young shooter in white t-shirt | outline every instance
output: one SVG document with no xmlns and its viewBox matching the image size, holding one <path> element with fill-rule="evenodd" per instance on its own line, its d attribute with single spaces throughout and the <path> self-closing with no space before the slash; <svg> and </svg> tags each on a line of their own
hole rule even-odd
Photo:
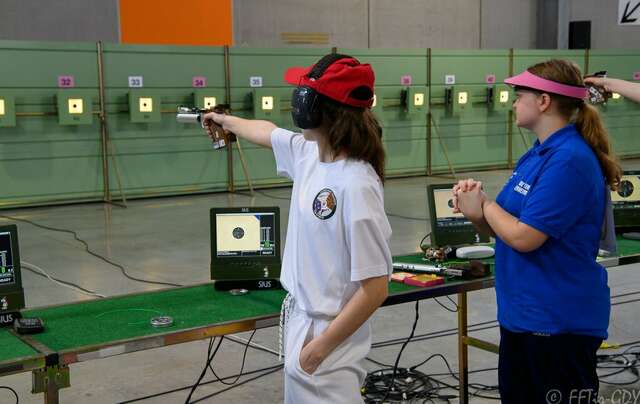
<svg viewBox="0 0 640 404">
<path fill-rule="evenodd" d="M 210 113 L 205 116 L 205 122 L 213 120 L 238 136 L 253 143 L 273 149 L 278 174 L 294 180 L 281 280 L 289 294 L 284 304 L 285 403 L 363 403 L 360 391 L 366 372 L 361 364 L 371 347 L 371 333 L 368 319 L 387 297 L 392 264 L 389 243 L 391 229 L 385 213 L 382 182 L 385 153 L 382 145 L 380 128 L 370 109 L 373 102 L 374 73 L 370 66 L 348 56 L 332 54 L 326 56 L 309 68 L 293 67 L 286 72 L 285 81 L 296 86 L 292 99 L 292 115 L 296 126 L 303 129 L 302 134 L 279 128 L 269 121 L 247 120 L 232 116 Z"/>
</svg>

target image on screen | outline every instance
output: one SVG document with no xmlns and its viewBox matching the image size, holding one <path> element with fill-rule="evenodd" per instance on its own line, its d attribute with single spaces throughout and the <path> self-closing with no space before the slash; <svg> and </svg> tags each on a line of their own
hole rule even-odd
<svg viewBox="0 0 640 404">
<path fill-rule="evenodd" d="M 450 189 L 434 189 L 434 198 L 437 226 L 447 226 L 445 227 L 454 226 L 469 225 L 472 223 L 467 219 L 466 219 L 462 213 L 454 213 L 453 208 L 454 209 L 452 192 Z"/>
<path fill-rule="evenodd" d="M 276 249 L 274 224 L 275 220 L 275 213 L 257 213 L 217 213 L 215 222 L 216 230 L 216 257 L 266 257 L 275 256 Z"/>
<path fill-rule="evenodd" d="M 640 173 L 630 174 L 626 173 L 621 178 L 619 186 L 617 190 L 611 192 L 612 201 L 614 204 L 625 205 L 636 205 L 640 204 Z"/>
<path fill-rule="evenodd" d="M 611 198 L 613 207 L 615 228 L 618 233 L 633 232 L 640 232 L 640 171 L 625 171 L 622 176 L 617 190 L 611 190 Z"/>
<path fill-rule="evenodd" d="M 12 251 L 11 234 L 8 232 L 0 232 L 0 285 L 4 285 L 11 284 L 15 283 L 15 277 L 13 257 Z"/>
</svg>

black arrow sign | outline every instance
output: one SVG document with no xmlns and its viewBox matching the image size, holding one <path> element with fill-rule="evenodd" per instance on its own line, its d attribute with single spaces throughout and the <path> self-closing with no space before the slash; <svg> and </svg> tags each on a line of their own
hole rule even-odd
<svg viewBox="0 0 640 404">
<path fill-rule="evenodd" d="M 630 1 L 626 4 L 625 9 L 622 18 L 620 22 L 622 24 L 629 23 L 633 23 L 637 21 L 637 18 L 629 18 L 640 6 L 640 2 L 633 7 L 629 13 L 629 6 L 631 5 L 631 1 Z"/>
</svg>

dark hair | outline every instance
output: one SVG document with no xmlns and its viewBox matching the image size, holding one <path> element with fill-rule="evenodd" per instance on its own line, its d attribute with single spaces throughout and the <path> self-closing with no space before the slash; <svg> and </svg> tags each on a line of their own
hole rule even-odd
<svg viewBox="0 0 640 404">
<path fill-rule="evenodd" d="M 616 190 L 620 182 L 622 171 L 611 145 L 608 132 L 604 126 L 602 119 L 597 109 L 587 104 L 582 100 L 555 94 L 548 94 L 555 103 L 560 114 L 573 120 L 578 130 L 586 141 L 590 145 L 597 157 L 608 184 L 612 190 Z M 581 70 L 575 63 L 565 60 L 553 59 L 535 65 L 526 69 L 531 73 L 542 78 L 573 86 L 584 86 Z"/>
<path fill-rule="evenodd" d="M 320 107 L 323 125 L 327 133 L 329 146 L 334 153 L 345 152 L 349 158 L 363 160 L 371 165 L 383 183 L 384 181 L 385 152 L 382 142 L 382 129 L 377 119 L 369 108 L 356 107 L 336 102 L 326 97 L 322 97 Z"/>
</svg>

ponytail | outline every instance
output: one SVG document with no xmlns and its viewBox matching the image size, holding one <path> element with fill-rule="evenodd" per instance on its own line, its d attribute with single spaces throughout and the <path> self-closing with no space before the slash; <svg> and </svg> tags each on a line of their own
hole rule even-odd
<svg viewBox="0 0 640 404">
<path fill-rule="evenodd" d="M 549 94 L 555 102 L 559 113 L 569 119 L 573 118 L 577 129 L 595 153 L 600 165 L 607 183 L 611 190 L 617 190 L 622 174 L 622 170 L 612 149 L 608 133 L 597 109 L 587 104 L 582 100 L 555 94 Z M 552 59 L 527 68 L 529 72 L 543 78 L 572 86 L 584 86 L 582 75 L 579 67 L 571 61 L 556 59 Z"/>
<path fill-rule="evenodd" d="M 598 111 L 592 106 L 582 102 L 579 106 L 575 121 L 576 126 L 578 130 L 582 135 L 586 142 L 590 145 L 597 157 L 609 187 L 613 190 L 617 190 L 621 178 L 622 172 L 621 168 L 612 150 L 608 133 L 603 124 L 602 120 Z"/>
</svg>

